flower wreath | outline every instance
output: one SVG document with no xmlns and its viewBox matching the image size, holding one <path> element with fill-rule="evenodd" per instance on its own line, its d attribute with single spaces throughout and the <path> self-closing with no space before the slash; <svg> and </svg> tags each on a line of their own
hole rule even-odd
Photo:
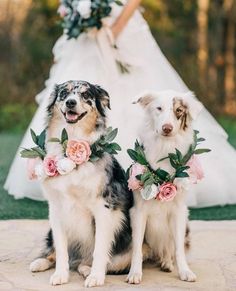
<svg viewBox="0 0 236 291">
<path fill-rule="evenodd" d="M 23 149 L 20 153 L 22 157 L 28 159 L 27 165 L 28 171 L 28 175 L 30 179 L 44 179 L 48 177 L 53 177 L 70 173 L 74 169 L 88 161 L 95 162 L 101 158 L 105 152 L 113 155 L 122 149 L 116 142 L 112 142 L 118 134 L 118 129 L 112 129 L 110 126 L 103 135 L 95 142 L 91 146 L 86 140 L 69 140 L 66 129 L 62 129 L 61 138 L 52 138 L 47 141 L 50 142 L 55 142 L 61 144 L 63 151 L 63 156 L 47 155 L 45 146 L 46 134 L 46 129 L 38 136 L 32 129 L 30 130 L 32 139 L 36 146 L 29 149 Z"/>
<path fill-rule="evenodd" d="M 175 170 L 173 174 L 171 174 L 160 168 L 153 170 L 146 158 L 144 151 L 144 147 L 136 140 L 134 149 L 128 149 L 127 151 L 129 155 L 134 162 L 127 170 L 128 181 L 128 185 L 131 190 L 140 190 L 142 198 L 146 200 L 155 199 L 162 201 L 172 201 L 177 193 L 177 187 L 174 182 L 176 178 L 185 178 L 189 177 L 192 182 L 195 183 L 203 178 L 204 176 L 202 168 L 197 156 L 199 154 L 205 153 L 210 151 L 210 149 L 196 149 L 199 143 L 205 140 L 204 138 L 198 138 L 198 131 L 194 130 L 194 142 L 190 146 L 186 154 L 184 155 L 177 149 L 175 149 L 175 153 L 169 153 L 167 157 L 162 158 L 158 162 L 169 159 L 171 165 Z"/>
</svg>

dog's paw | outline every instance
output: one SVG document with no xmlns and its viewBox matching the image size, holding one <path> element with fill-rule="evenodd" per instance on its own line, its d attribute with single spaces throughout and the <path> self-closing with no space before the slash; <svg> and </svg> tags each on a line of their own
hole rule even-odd
<svg viewBox="0 0 236 291">
<path fill-rule="evenodd" d="M 87 287 L 93 287 L 100 286 L 104 285 L 105 277 L 105 275 L 103 274 L 90 274 L 86 279 L 84 284 L 86 288 Z"/>
<path fill-rule="evenodd" d="M 185 270 L 183 270 L 179 272 L 180 279 L 183 281 L 194 282 L 195 282 L 197 278 L 195 274 L 189 269 Z"/>
<path fill-rule="evenodd" d="M 130 284 L 140 284 L 142 280 L 142 273 L 136 272 L 132 272 L 130 273 L 129 273 L 126 279 L 126 282 Z"/>
<path fill-rule="evenodd" d="M 160 266 L 161 270 L 161 271 L 166 272 L 172 272 L 174 268 L 172 261 L 163 261 Z"/>
<path fill-rule="evenodd" d="M 50 261 L 44 258 L 39 258 L 35 260 L 30 264 L 30 271 L 33 272 L 41 272 L 46 270 L 50 268 L 51 266 Z"/>
<path fill-rule="evenodd" d="M 50 280 L 50 284 L 53 285 L 59 285 L 68 283 L 69 279 L 69 272 L 65 270 L 63 271 L 55 271 L 53 275 L 51 276 Z"/>
<path fill-rule="evenodd" d="M 78 267 L 78 271 L 80 275 L 81 275 L 85 278 L 87 278 L 89 275 L 91 271 L 91 267 L 86 265 L 79 265 Z"/>
</svg>

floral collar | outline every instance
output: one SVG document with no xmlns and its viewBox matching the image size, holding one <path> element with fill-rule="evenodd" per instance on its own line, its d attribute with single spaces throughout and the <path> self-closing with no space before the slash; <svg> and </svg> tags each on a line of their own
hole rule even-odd
<svg viewBox="0 0 236 291">
<path fill-rule="evenodd" d="M 103 135 L 95 142 L 91 146 L 86 140 L 72 140 L 68 139 L 68 135 L 66 129 L 63 129 L 60 138 L 52 138 L 47 141 L 50 142 L 55 142 L 60 144 L 62 148 L 63 156 L 49 155 L 47 154 L 45 146 L 46 134 L 46 129 L 38 136 L 32 129 L 30 130 L 32 139 L 36 146 L 29 149 L 23 149 L 20 153 L 22 158 L 28 158 L 27 168 L 28 166 L 28 175 L 30 179 L 44 179 L 48 177 L 53 177 L 70 173 L 74 169 L 87 162 L 96 162 L 106 153 L 113 155 L 120 151 L 121 149 L 119 145 L 113 141 L 117 135 L 118 129 L 113 130 L 110 126 Z"/>
<path fill-rule="evenodd" d="M 198 131 L 194 130 L 194 142 L 190 145 L 186 154 L 184 156 L 177 148 L 174 153 L 169 153 L 167 157 L 162 158 L 158 162 L 168 159 L 171 165 L 175 170 L 173 174 L 171 174 L 160 168 L 153 170 L 146 158 L 143 146 L 136 140 L 134 149 L 128 149 L 127 151 L 129 155 L 134 162 L 127 170 L 128 182 L 129 188 L 132 190 L 140 190 L 141 195 L 144 200 L 149 200 L 153 198 L 163 201 L 172 201 L 177 193 L 177 187 L 175 183 L 175 178 L 189 178 L 194 183 L 203 178 L 204 174 L 197 156 L 199 154 L 205 153 L 211 151 L 208 149 L 196 149 L 199 143 L 205 140 L 204 138 L 198 138 Z"/>
</svg>

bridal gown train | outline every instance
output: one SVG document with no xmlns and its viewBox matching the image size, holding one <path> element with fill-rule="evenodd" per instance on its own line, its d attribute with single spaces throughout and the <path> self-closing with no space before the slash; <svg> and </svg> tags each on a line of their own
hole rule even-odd
<svg viewBox="0 0 236 291">
<path fill-rule="evenodd" d="M 104 31 L 100 31 L 96 38 L 83 33 L 78 39 L 67 40 L 66 36 L 62 35 L 56 43 L 53 50 L 55 62 L 51 69 L 49 78 L 46 82 L 46 88 L 36 97 L 40 105 L 29 127 L 40 133 L 44 127 L 45 111 L 50 93 L 54 85 L 69 80 L 84 80 L 101 85 L 109 92 L 111 100 L 111 110 L 109 114 L 109 123 L 114 127 L 119 127 L 119 134 L 117 140 L 124 150 L 119 154 L 118 159 L 125 168 L 131 163 L 126 153 L 127 148 L 132 147 L 137 136 L 137 129 L 142 119 L 142 111 L 139 106 L 131 104 L 137 95 L 146 90 L 159 90 L 171 89 L 182 92 L 189 90 L 168 62 L 160 50 L 151 33 L 148 26 L 139 11 L 137 10 L 117 40 L 120 57 L 131 65 L 131 72 L 127 74 L 120 74 L 115 64 L 115 57 Z M 236 203 L 236 193 L 234 185 L 236 174 L 236 152 L 227 141 L 227 135 L 206 109 L 204 109 L 197 120 L 194 127 L 200 131 L 200 135 L 206 138 L 204 146 L 212 149 L 211 153 L 201 156 L 206 178 L 192 188 L 189 193 L 187 202 L 189 206 L 198 207 Z M 43 199 L 38 182 L 28 180 L 26 170 L 26 161 L 19 156 L 19 149 L 10 169 L 5 185 L 5 189 L 16 198 L 28 197 L 39 200 Z M 107 20 L 108 24 L 113 22 L 120 13 L 122 8 L 114 5 L 111 16 Z M 32 143 L 28 128 L 20 147 L 30 147 Z"/>
</svg>

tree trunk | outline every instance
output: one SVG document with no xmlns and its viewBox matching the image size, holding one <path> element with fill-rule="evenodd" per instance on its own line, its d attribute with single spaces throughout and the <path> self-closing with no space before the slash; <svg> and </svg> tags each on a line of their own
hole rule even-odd
<svg viewBox="0 0 236 291">
<path fill-rule="evenodd" d="M 198 12 L 197 16 L 198 30 L 198 54 L 197 52 L 198 62 L 199 78 L 201 91 L 203 91 L 206 95 L 207 93 L 207 73 L 208 51 L 208 18 L 209 0 L 198 0 Z"/>
<path fill-rule="evenodd" d="M 226 34 L 226 40 L 225 63 L 225 78 L 224 82 L 225 94 L 225 104 L 224 109 L 226 113 L 232 114 L 236 114 L 235 85 L 235 32 L 236 5 L 236 1 L 234 0 L 225 0 L 224 3 L 224 8 L 226 12 L 227 21 Z"/>
</svg>

